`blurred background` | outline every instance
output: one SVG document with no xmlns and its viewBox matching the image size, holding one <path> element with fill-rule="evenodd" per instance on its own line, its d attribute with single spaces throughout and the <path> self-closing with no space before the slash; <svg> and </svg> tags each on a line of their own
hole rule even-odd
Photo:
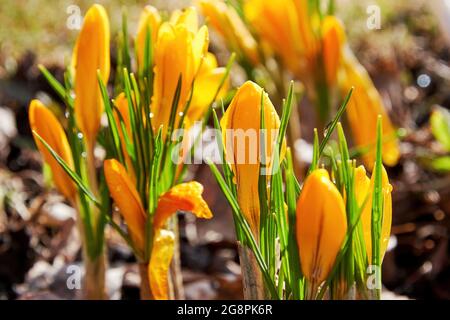
<svg viewBox="0 0 450 320">
<path fill-rule="evenodd" d="M 343 20 L 351 46 L 358 58 L 368 71 L 381 94 L 394 124 L 406 130 L 401 144 L 402 158 L 398 165 L 388 172 L 394 188 L 392 237 L 383 267 L 384 299 L 450 299 L 449 233 L 450 227 L 450 163 L 442 163 L 438 166 L 431 160 L 437 156 L 446 156 L 448 152 L 434 138 L 430 129 L 430 113 L 437 108 L 450 109 L 450 1 L 438 0 L 365 1 L 339 0 L 337 4 L 337 16 Z M 60 102 L 36 67 L 42 63 L 61 81 L 78 31 L 70 23 L 70 18 L 86 12 L 92 1 L 1 0 L 0 6 L 0 299 L 68 299 L 76 297 L 77 292 L 67 288 L 67 267 L 80 264 L 80 242 L 74 225 L 75 211 L 55 191 L 49 191 L 42 169 L 42 162 L 30 134 L 27 111 L 30 100 L 37 97 L 57 110 Z M 215 215 L 211 221 L 197 221 L 190 215 L 181 215 L 181 258 L 187 299 L 242 299 L 242 287 L 231 212 L 206 165 L 197 165 L 190 174 L 205 185 L 205 197 Z M 107 273 L 108 294 L 114 299 L 139 299 L 139 277 L 132 253 L 115 233 L 107 230 L 110 267 Z M 97 0 L 107 8 L 113 35 L 121 25 L 122 8 L 126 8 L 131 33 L 135 32 L 140 12 L 146 3 L 165 10 L 189 6 L 191 1 L 179 1 Z M 377 4 L 381 10 L 381 30 L 369 30 L 366 26 L 368 5 Z M 230 55 L 212 31 L 210 50 L 217 53 L 222 66 Z M 304 140 L 296 151 L 307 154 L 313 127 L 302 125 Z M 308 119 L 313 109 L 299 101 L 300 117 Z M 239 72 L 231 72 L 233 85 L 239 85 L 242 81 Z M 114 65 L 115 44 L 112 36 L 112 61 Z"/>
</svg>

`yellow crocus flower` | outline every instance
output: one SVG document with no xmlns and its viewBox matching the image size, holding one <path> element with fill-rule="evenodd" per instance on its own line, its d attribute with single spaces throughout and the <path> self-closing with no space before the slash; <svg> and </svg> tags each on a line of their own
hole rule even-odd
<svg viewBox="0 0 450 320">
<path fill-rule="evenodd" d="M 138 29 L 136 37 L 136 42 L 137 62 L 140 70 L 144 65 L 144 58 L 146 41 L 147 35 L 147 31 L 150 31 L 150 38 L 153 49 L 157 39 L 159 27 L 161 23 L 161 18 L 159 13 L 157 9 L 152 6 L 147 5 L 142 12 L 139 20 Z"/>
<path fill-rule="evenodd" d="M 361 217 L 363 228 L 364 237 L 369 263 L 370 264 L 372 260 L 372 232 L 371 228 L 372 224 L 372 202 L 374 190 L 374 182 L 375 176 L 373 173 L 371 179 L 367 177 L 365 168 L 363 166 L 359 166 L 356 170 L 355 177 L 355 186 L 358 205 L 360 206 L 364 205 Z M 383 166 L 382 175 L 383 210 L 381 233 L 380 256 L 382 261 L 388 246 L 390 235 L 392 220 L 392 199 L 391 194 L 392 190 L 387 173 Z"/>
<path fill-rule="evenodd" d="M 260 153 L 260 128 L 261 100 L 263 96 L 263 104 L 265 121 L 266 137 L 265 146 L 266 152 L 265 156 L 268 176 L 270 174 L 273 162 L 273 156 L 275 140 L 280 124 L 280 120 L 273 105 L 268 96 L 261 87 L 250 81 L 246 81 L 238 90 L 230 105 L 221 119 L 222 134 L 224 139 L 223 144 L 226 149 L 226 157 L 227 163 L 231 164 L 237 187 L 237 196 L 240 207 L 256 238 L 259 239 L 260 217 L 260 210 L 258 184 L 260 173 L 260 164 L 262 160 Z M 281 157 L 282 159 L 284 152 L 285 146 L 283 142 L 283 151 Z M 248 145 L 246 140 L 249 140 Z"/>
<path fill-rule="evenodd" d="M 101 5 L 95 4 L 88 11 L 84 19 L 83 25 L 77 40 L 73 58 L 75 73 L 75 115 L 78 127 L 85 137 L 88 144 L 92 147 L 100 127 L 100 119 L 104 108 L 98 83 L 97 70 L 100 70 L 100 74 L 104 83 L 107 83 L 110 71 L 110 34 L 108 18 L 106 11 Z"/>
<path fill-rule="evenodd" d="M 207 51 L 209 40 L 207 27 L 203 25 L 200 29 L 195 30 L 197 23 L 195 22 L 197 18 L 192 14 L 193 10 L 188 10 L 183 13 L 181 13 L 171 22 L 166 22 L 162 24 L 159 30 L 155 51 L 154 84 L 154 88 L 151 109 L 154 116 L 152 121 L 155 131 L 163 124 L 163 136 L 165 136 L 169 122 L 172 105 L 179 77 L 181 76 L 182 81 L 181 86 L 180 99 L 176 111 L 178 120 L 188 98 L 192 87 L 192 83 L 197 73 L 203 59 Z"/>
<path fill-rule="evenodd" d="M 377 136 L 377 123 L 378 115 L 382 115 L 383 137 L 383 153 L 382 155 L 384 164 L 391 166 L 396 165 L 400 156 L 398 141 L 395 130 L 386 111 L 381 97 L 372 82 L 367 72 L 350 51 L 346 50 L 343 57 L 343 72 L 340 86 L 343 94 L 347 94 L 353 86 L 354 90 L 352 96 L 347 106 L 346 112 L 349 124 L 351 128 L 356 145 L 361 147 L 366 146 L 371 146 L 370 150 L 362 157 L 367 168 L 372 168 L 375 161 L 375 147 Z"/>
<path fill-rule="evenodd" d="M 297 240 L 299 249 L 302 272 L 311 284 L 316 287 L 322 283 L 328 276 L 332 269 L 335 262 L 336 257 L 340 250 L 347 231 L 347 222 L 345 204 L 342 196 L 330 179 L 328 172 L 324 169 L 316 169 L 306 179 L 297 203 Z"/>
<path fill-rule="evenodd" d="M 47 108 L 38 100 L 32 100 L 29 107 L 29 121 L 32 132 L 37 133 L 67 164 L 73 171 L 74 168 L 72 153 L 65 132 L 61 125 L 51 111 Z M 50 166 L 52 173 L 53 180 L 58 190 L 69 200 L 74 200 L 76 196 L 77 191 L 76 187 L 71 179 L 40 140 L 33 134 L 35 142 L 46 163 Z"/>
<path fill-rule="evenodd" d="M 249 0 L 244 2 L 244 8 L 245 16 L 258 33 L 262 39 L 267 42 L 275 53 L 280 57 L 287 68 L 296 74 L 305 68 L 304 61 L 300 60 L 300 56 L 305 53 L 306 37 L 311 35 L 306 33 L 302 34 L 303 28 L 307 26 L 305 22 L 300 20 L 297 13 L 296 4 L 291 0 L 283 0 L 277 1 L 271 0 L 267 1 Z"/>
<path fill-rule="evenodd" d="M 218 0 L 201 0 L 198 1 L 204 15 L 209 19 L 208 21 L 223 38 L 227 41 L 230 46 L 232 51 L 234 51 L 247 58 L 253 65 L 257 65 L 259 61 L 258 44 L 236 11 L 231 7 L 227 5 L 224 1 Z"/>
</svg>

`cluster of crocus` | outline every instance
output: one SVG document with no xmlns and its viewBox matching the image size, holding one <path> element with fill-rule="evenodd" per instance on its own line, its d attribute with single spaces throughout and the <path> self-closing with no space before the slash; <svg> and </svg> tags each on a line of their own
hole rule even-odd
<svg viewBox="0 0 450 320">
<path fill-rule="evenodd" d="M 349 158 L 349 153 L 341 124 L 335 119 L 324 141 L 319 146 L 317 130 L 314 147 L 314 160 L 302 187 L 294 177 L 291 154 L 284 141 L 286 126 L 292 107 L 292 85 L 285 104 L 281 121 L 263 89 L 250 81 L 239 88 L 220 123 L 216 119 L 216 126 L 222 129 L 222 140 L 218 142 L 223 145 L 226 164 L 222 166 L 223 176 L 211 162 L 212 171 L 233 210 L 238 240 L 241 245 L 240 254 L 244 280 L 244 293 L 247 298 L 298 299 L 322 299 L 326 295 L 333 300 L 351 297 L 351 288 L 355 286 L 360 297 L 379 297 L 380 286 L 367 287 L 366 282 L 370 275 L 365 273 L 369 265 L 380 266 L 389 239 L 392 211 L 391 186 L 381 161 L 382 133 L 381 116 L 377 117 L 377 144 L 376 157 L 371 179 L 367 177 L 364 166 L 356 167 L 355 161 Z M 339 152 L 331 154 L 331 175 L 324 167 L 320 168 L 319 164 L 325 145 L 337 125 Z M 258 138 L 257 149 L 244 148 L 247 162 L 238 161 L 243 139 L 238 134 L 245 134 L 250 130 L 256 130 L 258 137 L 265 137 L 263 144 Z M 276 135 L 259 135 L 263 129 L 275 130 Z M 247 161 L 252 157 L 259 159 L 255 164 Z M 251 116 L 259 113 L 259 117 Z M 235 133 L 231 136 L 229 130 Z"/>
<path fill-rule="evenodd" d="M 109 27 L 107 13 L 101 5 L 94 5 L 88 11 L 75 47 L 71 66 L 66 74 L 66 82 L 63 86 L 42 67 L 45 76 L 67 105 L 69 118 L 68 140 L 63 128 L 51 111 L 35 99 L 30 106 L 30 123 L 39 149 L 50 166 L 56 187 L 80 210 L 80 229 L 86 249 L 86 298 L 104 298 L 104 225 L 108 222 L 129 244 L 140 264 L 142 298 L 155 299 L 182 298 L 182 289 L 177 287 L 180 275 L 175 258 L 178 239 L 176 213 L 180 211 L 191 212 L 201 218 L 211 218 L 212 214 L 202 197 L 203 187 L 195 181 L 181 183 L 184 164 L 174 164 L 171 157 L 174 149 L 187 138 L 187 134 L 171 138 L 176 129 L 188 129 L 197 121 L 204 121 L 212 104 L 227 92 L 229 68 L 220 68 L 214 55 L 208 52 L 208 30 L 206 26 L 199 27 L 197 13 L 194 8 L 174 12 L 168 21 L 163 21 L 159 12 L 153 7 L 146 7 L 141 16 L 135 40 L 137 77 L 131 70 L 130 48 L 126 40 L 119 43 L 119 62 L 115 90 L 116 100 L 109 99 L 107 88 L 110 67 L 109 52 Z M 106 154 L 102 170 L 98 171 L 94 156 L 100 131 Z M 120 39 L 129 39 L 125 18 Z M 109 124 L 102 128 L 100 120 L 105 112 Z M 81 159 L 71 155 L 82 154 Z M 94 265 L 90 260 L 102 262 Z M 119 211 L 122 219 L 115 215 Z M 185 156 L 190 150 L 183 150 Z M 111 207 L 110 198 L 115 202 Z M 118 219 L 125 222 L 125 227 Z"/>
<path fill-rule="evenodd" d="M 39 101 L 34 99 L 30 104 L 29 111 L 30 125 L 37 145 L 44 157 L 45 162 L 50 166 L 54 182 L 59 191 L 78 209 L 78 222 L 79 230 L 83 238 L 83 247 L 85 267 L 85 298 L 100 299 L 105 298 L 105 267 L 103 243 L 104 216 L 102 212 L 106 207 L 96 205 L 88 200 L 99 195 L 98 181 L 95 166 L 94 150 L 98 133 L 100 128 L 100 118 L 103 111 L 103 104 L 100 91 L 97 84 L 97 71 L 104 82 L 108 80 L 110 67 L 110 56 L 109 41 L 110 35 L 108 18 L 103 6 L 95 5 L 88 10 L 74 49 L 71 70 L 73 78 L 67 73 L 66 78 L 68 83 L 74 82 L 75 99 L 72 99 L 69 88 L 65 88 L 58 83 L 43 69 L 45 75 L 52 81 L 61 97 L 66 103 L 68 110 L 68 137 L 54 114 Z M 81 192 L 77 186 L 72 180 L 69 172 L 92 191 L 87 196 Z"/>
<path fill-rule="evenodd" d="M 254 38 L 260 40 L 259 59 L 259 65 L 254 63 L 253 68 L 260 67 L 274 55 L 279 62 L 280 74 L 283 68 L 304 84 L 308 97 L 316 107 L 319 127 L 325 130 L 325 125 L 329 123 L 332 112 L 331 106 L 339 91 L 344 97 L 354 86 L 353 97 L 348 107 L 347 116 L 356 145 L 361 151 L 366 166 L 371 167 L 374 161 L 376 134 L 376 120 L 378 114 L 383 116 L 384 148 L 383 160 L 386 165 L 393 166 L 397 163 L 399 156 L 397 136 L 379 94 L 366 71 L 355 57 L 346 41 L 345 34 L 342 24 L 336 17 L 330 14 L 333 10 L 322 12 L 323 4 L 319 1 L 297 0 L 265 1 L 251 0 L 243 1 L 239 9 L 243 18 L 239 18 L 235 8 L 221 0 L 204 0 L 200 2 L 204 13 L 218 32 L 223 34 L 231 49 L 236 51 L 236 38 L 246 39 L 245 43 L 251 43 Z M 223 28 L 229 24 L 230 16 L 236 17 L 238 27 L 244 21 L 248 21 L 248 29 L 243 26 L 238 29 L 230 27 Z M 276 88 L 284 88 L 283 77 L 272 76 Z M 287 92 L 278 92 L 283 97 Z M 265 79 L 260 83 L 268 83 Z M 241 48 L 240 52 L 247 52 Z M 248 30 L 253 31 L 253 36 Z M 271 70 L 270 65 L 266 69 Z M 252 55 L 247 53 L 248 58 Z"/>
</svg>

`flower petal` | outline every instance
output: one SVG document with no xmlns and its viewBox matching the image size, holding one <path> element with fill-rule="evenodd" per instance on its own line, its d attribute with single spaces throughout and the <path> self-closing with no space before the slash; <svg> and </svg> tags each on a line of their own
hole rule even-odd
<svg viewBox="0 0 450 320">
<path fill-rule="evenodd" d="M 153 222 L 154 228 L 157 229 L 164 227 L 167 219 L 178 211 L 189 211 L 199 218 L 203 218 L 208 219 L 212 218 L 212 214 L 206 202 L 202 197 L 203 187 L 200 183 L 193 181 L 191 182 L 183 183 L 173 187 L 159 198 L 158 203 Z"/>
<path fill-rule="evenodd" d="M 174 253 L 175 241 L 175 236 L 173 232 L 163 229 L 159 229 L 156 233 L 154 238 L 151 257 L 148 269 L 150 288 L 154 299 L 159 300 L 169 300 L 168 273 L 171 261 Z"/>
<path fill-rule="evenodd" d="M 68 165 L 72 169 L 74 168 L 72 154 L 65 132 L 61 125 L 51 111 L 47 108 L 38 100 L 32 100 L 29 109 L 29 121 L 32 132 L 34 131 L 46 141 L 51 147 Z M 34 136 L 35 142 L 45 161 L 50 166 L 55 184 L 59 191 L 68 199 L 73 200 L 77 191 L 76 187 L 71 179 L 38 138 Z"/>
<path fill-rule="evenodd" d="M 306 278 L 317 286 L 327 278 L 334 264 L 336 257 L 339 252 L 347 231 L 347 221 L 344 201 L 336 186 L 332 183 L 326 170 L 322 169 L 316 169 L 307 177 L 297 204 L 297 240 L 300 254 L 300 258 L 302 271 Z"/>
<path fill-rule="evenodd" d="M 97 78 L 97 70 L 100 70 L 101 77 L 104 83 L 108 81 L 110 69 L 110 34 L 108 18 L 106 11 L 101 5 L 95 4 L 88 11 L 85 17 L 82 29 L 78 37 L 74 53 L 75 71 L 75 113 L 77 124 L 89 143 L 94 143 L 98 131 L 100 127 L 100 120 L 103 109 L 103 104 Z"/>
<path fill-rule="evenodd" d="M 116 159 L 104 160 L 104 171 L 106 180 L 111 196 L 118 207 L 127 224 L 128 229 L 135 245 L 138 249 L 143 250 L 145 242 L 145 234 L 146 214 L 138 193 L 131 179 L 128 175 L 125 168 Z"/>
</svg>

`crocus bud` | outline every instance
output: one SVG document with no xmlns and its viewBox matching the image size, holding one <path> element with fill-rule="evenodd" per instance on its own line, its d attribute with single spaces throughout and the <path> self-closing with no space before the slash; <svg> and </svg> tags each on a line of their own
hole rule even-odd
<svg viewBox="0 0 450 320">
<path fill-rule="evenodd" d="M 251 34 L 244 23 L 235 10 L 224 2 L 219 0 L 201 0 L 199 3 L 203 13 L 208 19 L 208 21 L 221 36 L 225 39 L 232 50 L 247 58 L 253 65 L 257 65 L 259 62 L 258 46 L 256 41 Z"/>
<path fill-rule="evenodd" d="M 370 265 L 372 261 L 372 205 L 374 190 L 374 184 L 375 176 L 373 173 L 370 181 L 363 166 L 359 166 L 356 170 L 355 179 L 355 187 L 358 205 L 360 206 L 364 205 L 361 217 L 363 228 L 364 237 L 369 263 Z M 382 175 L 383 210 L 381 225 L 380 252 L 380 257 L 382 261 L 389 242 L 392 220 L 392 196 L 391 198 L 392 187 L 389 182 L 389 179 L 386 171 L 383 166 Z"/>
<path fill-rule="evenodd" d="M 145 49 L 147 36 L 147 32 L 150 32 L 149 36 L 151 41 L 150 44 L 153 49 L 155 42 L 156 44 L 159 27 L 161 23 L 161 18 L 157 9 L 152 6 L 147 5 L 141 14 L 138 26 L 138 29 L 136 37 L 136 42 L 137 60 L 140 70 L 145 66 L 144 59 Z"/>
<path fill-rule="evenodd" d="M 29 122 L 32 131 L 40 136 L 66 163 L 73 171 L 74 168 L 72 154 L 66 135 L 61 125 L 51 111 L 47 108 L 38 100 L 32 100 L 29 109 Z M 71 200 L 74 200 L 77 191 L 76 187 L 71 179 L 45 146 L 34 134 L 35 142 L 46 163 L 50 166 L 52 173 L 53 181 L 60 192 L 67 198 Z"/>
<path fill-rule="evenodd" d="M 324 169 L 316 169 L 307 177 L 298 200 L 296 212 L 297 216 L 297 241 L 299 249 L 302 272 L 311 284 L 317 286 L 327 278 L 333 267 L 336 257 L 340 250 L 347 231 L 347 222 L 345 206 L 343 198 L 336 187 L 329 178 L 328 172 Z"/>
<path fill-rule="evenodd" d="M 348 93 L 352 87 L 354 88 L 352 96 L 349 101 L 346 111 L 349 124 L 351 128 L 356 145 L 362 147 L 371 146 L 370 150 L 363 156 L 364 164 L 371 169 L 375 161 L 375 148 L 377 136 L 377 123 L 378 115 L 382 115 L 383 137 L 383 163 L 389 166 L 395 166 L 400 156 L 397 136 L 394 128 L 385 109 L 382 99 L 380 95 L 374 86 L 367 72 L 364 68 L 356 59 L 350 51 L 346 50 L 343 59 L 343 76 L 341 82 L 341 90 L 344 95 Z"/>
<path fill-rule="evenodd" d="M 260 211 L 258 184 L 262 161 L 267 166 L 265 175 L 269 176 L 272 171 L 273 157 L 275 151 L 275 144 L 280 124 L 280 120 L 273 105 L 268 96 L 260 86 L 248 80 L 240 87 L 221 120 L 222 133 L 227 163 L 231 164 L 237 187 L 237 196 L 240 207 L 256 238 L 259 239 Z M 265 154 L 261 155 L 260 142 L 260 137 L 263 133 L 261 129 L 261 102 L 264 109 L 265 129 Z M 284 150 L 279 158 L 283 158 Z M 283 143 L 283 151 L 285 146 Z"/>
<path fill-rule="evenodd" d="M 109 78 L 110 66 L 110 34 L 108 18 L 106 11 L 101 5 L 95 4 L 88 11 L 84 19 L 82 28 L 77 40 L 73 59 L 75 71 L 75 115 L 78 127 L 85 137 L 88 143 L 92 145 L 95 140 L 100 127 L 100 120 L 104 109 L 100 89 L 98 83 L 97 71 L 99 69 L 102 81 L 106 84 Z"/>
<path fill-rule="evenodd" d="M 145 231 L 146 213 L 145 211 L 138 193 L 131 179 L 127 173 L 125 168 L 116 159 L 104 160 L 104 170 L 106 182 L 112 198 L 119 209 L 121 214 L 125 220 L 135 247 L 143 252 L 145 241 Z"/>
<path fill-rule="evenodd" d="M 322 43 L 323 59 L 323 63 L 325 67 L 326 78 L 327 82 L 330 87 L 336 83 L 338 70 L 340 66 L 341 62 L 341 47 L 345 40 L 345 35 L 343 26 L 341 22 L 336 17 L 332 16 L 326 16 L 323 21 L 321 26 L 322 32 Z"/>
</svg>

